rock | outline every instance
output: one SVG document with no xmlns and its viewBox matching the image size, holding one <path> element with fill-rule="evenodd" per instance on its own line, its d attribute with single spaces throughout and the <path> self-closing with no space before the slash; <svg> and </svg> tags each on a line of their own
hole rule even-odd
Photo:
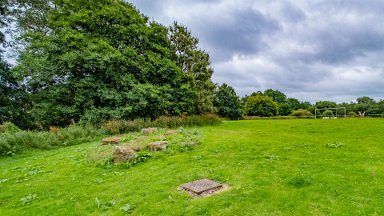
<svg viewBox="0 0 384 216">
<path fill-rule="evenodd" d="M 136 152 L 129 147 L 125 146 L 118 146 L 114 148 L 113 155 L 113 161 L 115 164 L 119 164 L 126 161 L 132 160 L 136 158 Z"/>
<path fill-rule="evenodd" d="M 102 145 L 115 144 L 119 144 L 121 140 L 121 138 L 119 137 L 110 137 L 102 139 Z"/>
<path fill-rule="evenodd" d="M 172 135 L 178 133 L 178 131 L 174 130 L 167 130 L 164 135 Z"/>
<path fill-rule="evenodd" d="M 157 132 L 157 128 L 143 128 L 141 131 L 141 133 L 146 134 L 151 134 Z"/>
<path fill-rule="evenodd" d="M 148 149 L 152 151 L 161 151 L 166 149 L 168 144 L 168 142 L 166 141 L 154 141 L 156 142 L 149 143 L 147 146 Z"/>
<path fill-rule="evenodd" d="M 198 142 L 188 141 L 190 142 L 180 142 L 180 145 L 189 145 L 193 146 L 198 145 Z"/>
</svg>

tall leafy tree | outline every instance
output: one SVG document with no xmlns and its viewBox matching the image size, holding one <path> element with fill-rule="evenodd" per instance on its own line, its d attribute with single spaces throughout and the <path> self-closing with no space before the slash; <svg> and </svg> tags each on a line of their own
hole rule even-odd
<svg viewBox="0 0 384 216">
<path fill-rule="evenodd" d="M 235 91 L 232 87 L 225 83 L 220 86 L 217 87 L 214 94 L 214 106 L 216 107 L 218 114 L 222 117 L 226 117 L 232 119 L 238 119 L 242 115 L 241 111 L 241 107 L 240 100 Z"/>
<path fill-rule="evenodd" d="M 192 35 L 192 33 L 185 27 L 176 22 L 169 28 L 169 37 L 171 42 L 171 46 L 174 53 L 174 58 L 188 79 L 188 82 L 191 87 L 196 93 L 195 101 L 196 100 L 195 112 L 198 114 L 213 111 L 213 92 L 215 87 L 211 79 L 214 70 L 210 66 L 210 58 L 208 53 L 198 48 L 198 39 Z"/>
<path fill-rule="evenodd" d="M 28 127 L 28 118 L 26 114 L 25 109 L 28 104 L 27 96 L 24 91 L 19 88 L 18 83 L 12 72 L 12 71 L 9 65 L 2 57 L 3 51 L 0 47 L 0 123 L 3 123 L 5 121 L 10 121 L 16 124 L 20 127 L 24 128 Z M 6 27 L 8 23 L 6 21 L 9 14 L 9 6 L 8 1 L 0 0 L 0 28 Z M 0 32 L 0 44 L 2 45 L 5 41 L 4 33 Z"/>
<path fill-rule="evenodd" d="M 189 110 L 195 103 L 189 98 L 193 91 L 189 86 L 188 80 L 180 68 L 173 59 L 175 53 L 171 49 L 167 28 L 155 22 L 149 22 L 148 18 L 141 15 L 131 4 L 118 0 L 97 0 L 93 1 L 81 0 L 56 0 L 49 6 L 55 9 L 49 12 L 47 26 L 48 32 L 30 31 L 22 36 L 29 46 L 20 54 L 20 63 L 16 70 L 21 77 L 25 77 L 25 82 L 32 95 L 34 106 L 32 112 L 41 126 L 52 125 L 66 125 L 73 121 L 85 120 L 95 122 L 106 119 L 115 118 L 134 118 L 143 117 L 154 118 L 160 115 L 175 115 Z"/>
</svg>

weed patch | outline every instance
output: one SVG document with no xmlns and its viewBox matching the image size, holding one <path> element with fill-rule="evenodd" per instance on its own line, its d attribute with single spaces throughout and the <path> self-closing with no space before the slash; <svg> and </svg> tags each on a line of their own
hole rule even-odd
<svg viewBox="0 0 384 216">
<path fill-rule="evenodd" d="M 287 181 L 287 185 L 291 186 L 295 188 L 301 188 L 309 186 L 312 184 L 312 179 L 310 177 L 301 175 L 297 175 L 290 177 Z"/>
<path fill-rule="evenodd" d="M 200 135 L 196 130 L 191 130 L 183 128 L 171 132 L 165 129 L 156 129 L 156 132 L 150 133 L 131 132 L 131 133 L 121 135 L 120 145 L 103 145 L 97 146 L 91 149 L 88 154 L 87 159 L 89 163 L 97 166 L 106 167 L 113 165 L 114 161 L 118 161 L 119 167 L 128 168 L 147 161 L 156 155 L 165 154 L 174 154 L 186 152 L 193 150 L 195 146 L 199 143 Z M 123 147 L 128 151 L 135 152 L 135 156 L 133 159 L 133 155 L 131 152 L 130 160 L 123 161 L 119 160 L 115 160 L 114 149 L 118 148 Z M 156 147 L 156 145 L 161 145 L 161 147 Z"/>
<path fill-rule="evenodd" d="M 328 143 L 324 146 L 327 148 L 335 149 L 338 148 L 342 148 L 344 145 L 340 143 Z"/>
<path fill-rule="evenodd" d="M 26 196 L 21 198 L 19 201 L 20 201 L 22 206 L 30 205 L 32 202 L 38 198 L 38 196 L 34 193 L 35 194 L 30 194 Z"/>
</svg>

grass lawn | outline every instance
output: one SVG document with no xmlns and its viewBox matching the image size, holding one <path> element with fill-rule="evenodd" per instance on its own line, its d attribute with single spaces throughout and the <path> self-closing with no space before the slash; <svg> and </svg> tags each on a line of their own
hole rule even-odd
<svg viewBox="0 0 384 216">
<path fill-rule="evenodd" d="M 227 121 L 218 126 L 202 127 L 197 129 L 202 135 L 201 144 L 191 151 L 175 154 L 159 153 L 149 160 L 130 168 L 109 166 L 99 167 L 87 162 L 87 155 L 98 146 L 99 142 L 85 144 L 48 151 L 29 152 L 9 158 L 0 158 L 0 215 L 124 215 L 128 213 L 135 215 L 384 215 L 384 119 L 338 119 L 336 120 L 268 120 L 246 121 Z M 202 178 L 208 178 L 231 185 L 229 190 L 210 197 L 200 198 L 192 198 L 187 194 L 177 190 L 179 185 Z"/>
</svg>

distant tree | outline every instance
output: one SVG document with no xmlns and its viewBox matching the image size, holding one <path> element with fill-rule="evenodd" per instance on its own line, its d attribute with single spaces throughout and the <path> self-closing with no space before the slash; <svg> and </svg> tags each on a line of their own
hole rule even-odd
<svg viewBox="0 0 384 216">
<path fill-rule="evenodd" d="M 214 95 L 214 106 L 215 106 L 220 117 L 226 117 L 232 119 L 237 119 L 242 116 L 241 115 L 241 109 L 240 100 L 235 91 L 232 87 L 225 83 L 217 87 L 215 92 Z"/>
<path fill-rule="evenodd" d="M 359 116 L 363 117 L 367 114 L 369 113 L 369 114 L 373 114 L 375 113 L 371 111 L 370 113 L 368 112 L 374 107 L 375 103 L 375 101 L 371 98 L 367 96 L 363 96 L 356 99 L 357 103 L 357 104 L 354 105 L 354 110 Z"/>
<path fill-rule="evenodd" d="M 374 104 L 375 102 L 373 99 L 367 96 L 362 96 L 364 97 L 360 97 L 356 99 L 357 103 L 360 104 Z"/>
<path fill-rule="evenodd" d="M 337 106 L 338 105 L 334 102 L 328 101 L 318 101 L 320 102 L 316 102 L 315 107 L 315 108 L 319 109 L 332 108 L 336 108 Z"/>
<path fill-rule="evenodd" d="M 271 97 L 267 96 L 258 95 L 254 96 L 250 96 L 246 99 L 243 110 L 244 110 L 244 114 L 248 116 L 261 116 L 265 117 L 276 116 L 278 112 L 278 107 L 277 103 L 273 101 Z"/>
<path fill-rule="evenodd" d="M 305 102 L 300 102 L 300 107 L 301 109 L 305 109 L 309 110 L 312 106 L 313 105 L 309 102 L 307 101 L 303 101 Z"/>
<path fill-rule="evenodd" d="M 277 102 L 278 103 L 285 103 L 287 101 L 287 97 L 286 96 L 283 92 L 276 90 L 270 89 L 268 89 L 264 91 L 263 95 L 271 97 L 273 101 Z"/>
</svg>

